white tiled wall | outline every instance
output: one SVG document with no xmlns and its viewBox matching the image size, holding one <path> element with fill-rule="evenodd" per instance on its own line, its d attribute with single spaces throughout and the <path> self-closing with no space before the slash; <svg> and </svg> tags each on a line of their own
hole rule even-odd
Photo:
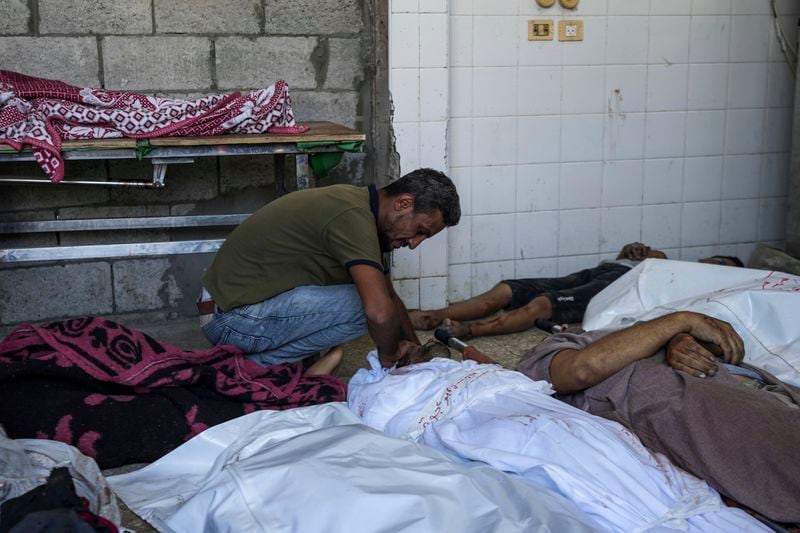
<svg viewBox="0 0 800 533">
<path fill-rule="evenodd" d="M 401 156 L 401 174 L 421 167 L 428 167 L 447 172 L 448 69 L 448 21 L 446 0 L 391 0 L 390 35 L 390 84 L 395 110 L 393 123 L 398 152 Z M 393 254 L 392 272 L 396 290 L 409 308 L 432 308 L 444 305 L 447 297 L 448 245 L 447 230 L 413 250 L 401 249 Z"/>
<path fill-rule="evenodd" d="M 462 196 L 463 222 L 448 232 L 447 280 L 435 286 L 446 287 L 448 300 L 458 300 L 485 290 L 502 278 L 565 274 L 615 255 L 621 245 L 637 239 L 664 250 L 670 257 L 690 260 L 715 253 L 737 255 L 746 260 L 759 240 L 781 245 L 784 230 L 794 84 L 778 46 L 769 0 L 582 0 L 575 11 L 539 8 L 533 0 L 450 0 L 446 8 L 448 39 L 421 38 L 423 31 L 446 10 L 442 2 L 394 2 L 392 20 L 403 18 L 403 64 L 391 64 L 400 154 L 406 169 L 421 163 L 422 146 L 436 143 L 422 137 L 423 125 L 441 122 L 420 112 L 426 100 L 448 104 L 446 165 Z M 528 18 L 579 18 L 584 21 L 585 41 L 576 43 L 527 41 Z M 413 47 L 413 34 L 422 42 L 447 43 L 447 96 L 441 97 L 442 73 L 437 69 L 439 84 L 415 83 L 429 67 L 418 59 L 424 55 L 442 59 L 442 51 Z M 799 0 L 777 0 L 784 28 L 792 42 L 796 42 Z M 408 277 L 413 277 L 415 260 L 410 261 Z"/>
</svg>

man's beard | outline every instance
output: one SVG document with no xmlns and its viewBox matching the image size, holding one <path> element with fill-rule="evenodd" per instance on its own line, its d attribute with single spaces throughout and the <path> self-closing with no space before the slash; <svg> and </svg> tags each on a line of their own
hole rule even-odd
<svg viewBox="0 0 800 533">
<path fill-rule="evenodd" d="M 382 252 L 387 253 L 393 250 L 391 243 L 391 239 L 387 235 L 383 233 L 379 233 L 379 244 Z"/>
</svg>

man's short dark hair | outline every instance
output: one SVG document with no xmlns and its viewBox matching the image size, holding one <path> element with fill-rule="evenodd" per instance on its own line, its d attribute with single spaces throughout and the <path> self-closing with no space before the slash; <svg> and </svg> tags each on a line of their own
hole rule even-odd
<svg viewBox="0 0 800 533">
<path fill-rule="evenodd" d="M 415 197 L 414 212 L 419 213 L 430 213 L 438 209 L 442 214 L 445 226 L 453 226 L 459 223 L 461 215 L 459 195 L 453 182 L 442 172 L 428 168 L 421 168 L 407 174 L 383 188 L 386 193 L 392 197 L 405 193 L 411 194 Z"/>
<path fill-rule="evenodd" d="M 711 257 L 716 258 L 718 258 L 728 260 L 732 262 L 735 266 L 740 267 L 744 267 L 744 264 L 739 257 L 733 256 L 716 255 Z"/>
</svg>

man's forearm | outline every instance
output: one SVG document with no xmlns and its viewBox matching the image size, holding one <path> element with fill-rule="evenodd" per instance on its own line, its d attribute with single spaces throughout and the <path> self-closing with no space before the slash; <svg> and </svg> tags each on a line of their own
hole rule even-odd
<svg viewBox="0 0 800 533">
<path fill-rule="evenodd" d="M 633 362 L 651 356 L 677 334 L 690 331 L 689 318 L 685 313 L 674 313 L 653 320 L 635 325 L 629 328 L 611 333 L 580 351 L 566 350 L 557 354 L 550 363 L 550 379 L 558 393 L 572 393 L 588 388 L 604 380 Z"/>
<path fill-rule="evenodd" d="M 377 348 L 379 357 L 383 364 L 393 363 L 398 352 L 398 342 L 401 338 L 401 324 L 395 309 L 391 309 L 382 316 L 371 316 L 367 314 L 367 321 L 368 331 Z"/>
<path fill-rule="evenodd" d="M 419 339 L 412 324 L 407 310 L 401 298 L 394 292 L 392 294 L 392 299 L 395 305 L 397 312 L 399 318 L 402 338 L 420 345 Z"/>
</svg>

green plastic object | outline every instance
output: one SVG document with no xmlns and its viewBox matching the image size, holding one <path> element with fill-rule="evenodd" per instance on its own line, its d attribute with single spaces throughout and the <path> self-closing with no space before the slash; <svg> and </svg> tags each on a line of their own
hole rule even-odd
<svg viewBox="0 0 800 533">
<path fill-rule="evenodd" d="M 328 141 L 312 141 L 310 142 L 301 142 L 297 143 L 297 148 L 303 151 L 307 151 L 314 148 L 322 146 L 334 146 L 341 151 L 335 152 L 331 152 L 313 153 L 309 154 L 309 163 L 315 176 L 323 179 L 328 173 L 332 169 L 341 161 L 344 152 L 361 152 L 363 145 L 363 141 L 348 141 L 344 142 Z"/>
<path fill-rule="evenodd" d="M 138 161 L 140 161 L 153 150 L 153 148 L 147 139 L 138 139 L 137 142 L 135 154 Z"/>
</svg>

